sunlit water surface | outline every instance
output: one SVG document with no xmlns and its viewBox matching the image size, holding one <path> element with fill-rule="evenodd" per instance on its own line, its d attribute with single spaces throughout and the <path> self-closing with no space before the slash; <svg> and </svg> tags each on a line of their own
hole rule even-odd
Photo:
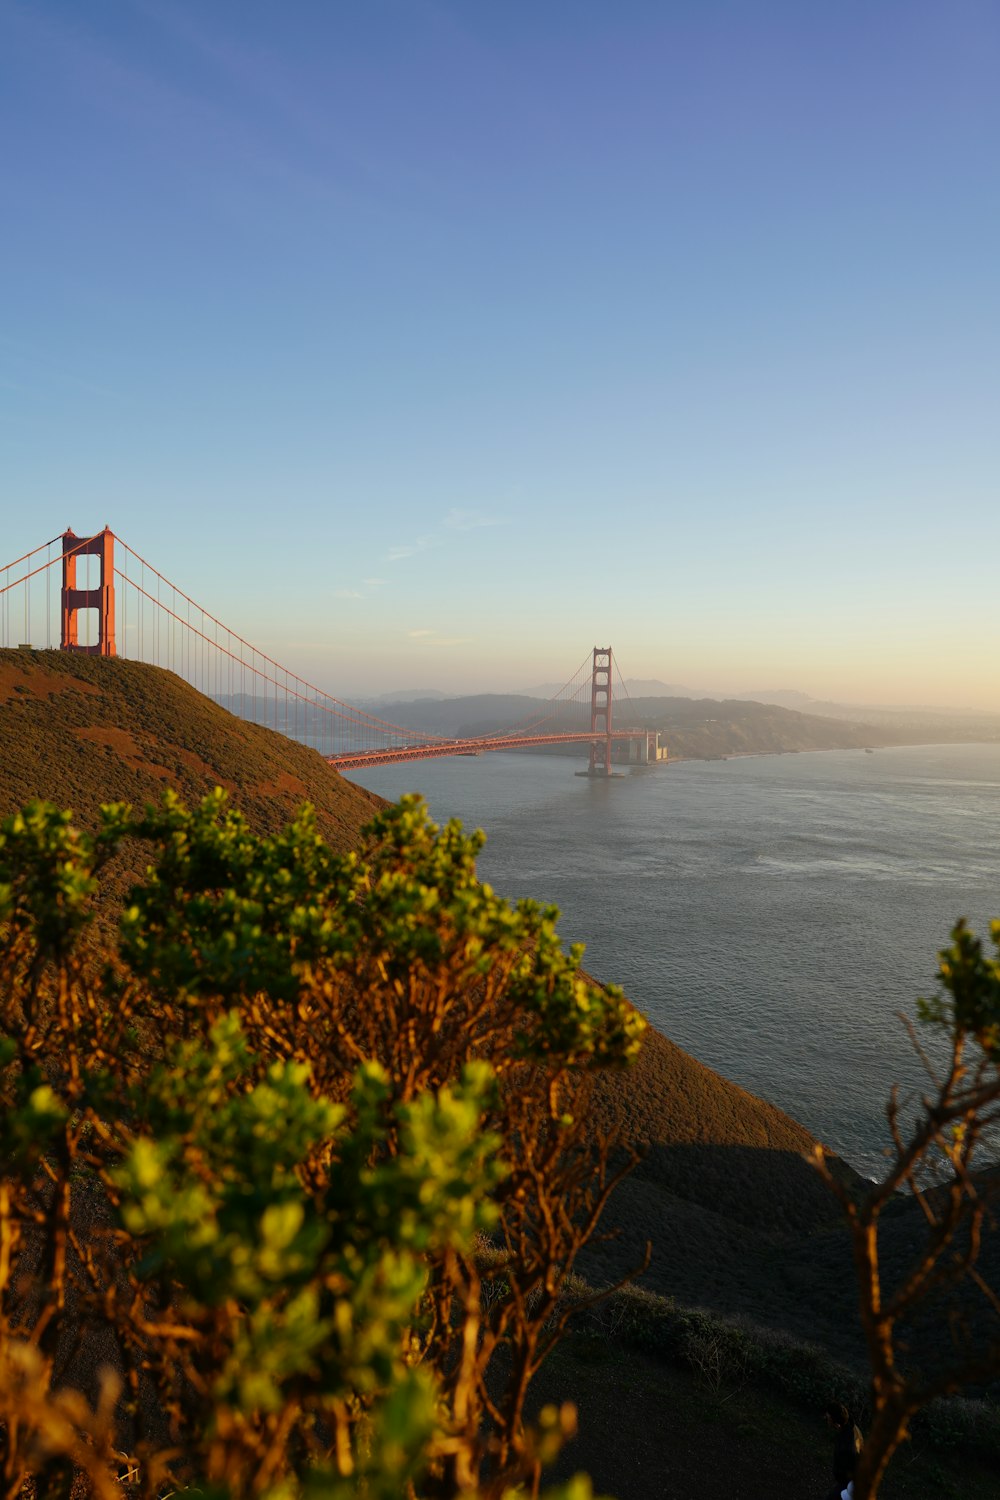
<svg viewBox="0 0 1000 1500">
<path fill-rule="evenodd" d="M 507 897 L 533 896 L 559 905 L 563 938 L 587 943 L 586 966 L 600 979 L 617 981 L 660 1030 L 724 1075 L 785 1109 L 861 1169 L 876 1173 L 885 1136 L 884 1103 L 890 1082 L 913 1088 L 921 1079 L 897 1012 L 934 990 L 935 954 L 960 914 L 985 934 L 989 918 L 1000 914 L 1000 745 L 973 744 L 743 758 L 660 766 L 607 782 L 574 776 L 578 762 L 558 757 L 497 754 L 380 768 L 355 779 L 388 798 L 419 790 L 438 821 L 454 815 L 488 833 L 479 874 Z"/>
</svg>

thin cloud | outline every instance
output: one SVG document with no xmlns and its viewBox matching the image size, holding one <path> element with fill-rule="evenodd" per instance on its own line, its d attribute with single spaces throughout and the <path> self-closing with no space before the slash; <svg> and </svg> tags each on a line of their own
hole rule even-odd
<svg viewBox="0 0 1000 1500">
<path fill-rule="evenodd" d="M 441 647 L 451 647 L 469 643 L 475 638 L 469 637 L 447 637 L 430 628 L 420 628 L 407 631 L 408 639 L 419 640 L 420 644 L 436 648 Z"/>
<path fill-rule="evenodd" d="M 422 535 L 411 542 L 392 546 L 385 556 L 385 561 L 396 562 L 421 554 L 431 548 L 442 545 L 449 535 L 508 524 L 504 519 L 487 515 L 479 511 L 452 506 L 448 511 L 435 533 Z"/>
<path fill-rule="evenodd" d="M 456 531 L 467 531 L 506 524 L 502 519 L 485 515 L 481 512 L 456 507 L 452 507 L 448 512 L 444 522 L 445 529 Z"/>
<path fill-rule="evenodd" d="M 342 586 L 332 590 L 332 597 L 341 600 L 362 600 L 370 597 L 373 592 L 385 585 L 386 580 L 378 578 L 364 578 L 360 587 Z"/>
<path fill-rule="evenodd" d="M 393 546 L 386 555 L 385 560 L 391 562 L 398 561 L 424 552 L 434 544 L 432 536 L 421 536 L 411 543 Z"/>
</svg>

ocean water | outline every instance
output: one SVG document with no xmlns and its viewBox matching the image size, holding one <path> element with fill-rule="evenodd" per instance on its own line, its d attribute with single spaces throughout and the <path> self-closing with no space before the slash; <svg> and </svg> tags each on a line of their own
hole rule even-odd
<svg viewBox="0 0 1000 1500">
<path fill-rule="evenodd" d="M 454 816 L 488 833 L 479 874 L 507 897 L 532 896 L 559 905 L 563 938 L 586 943 L 586 966 L 596 977 L 617 982 L 660 1030 L 725 1076 L 782 1107 L 860 1169 L 876 1175 L 886 1138 L 884 1103 L 892 1083 L 912 1094 L 923 1077 L 898 1012 L 913 1013 L 915 997 L 935 991 L 936 956 L 957 917 L 966 916 L 984 937 L 989 919 L 1000 915 L 1000 745 L 973 744 L 736 758 L 721 762 L 679 762 L 605 781 L 576 777 L 577 761 L 560 757 L 494 754 L 375 769 L 356 779 L 388 798 L 419 790 L 438 821 Z"/>
</svg>

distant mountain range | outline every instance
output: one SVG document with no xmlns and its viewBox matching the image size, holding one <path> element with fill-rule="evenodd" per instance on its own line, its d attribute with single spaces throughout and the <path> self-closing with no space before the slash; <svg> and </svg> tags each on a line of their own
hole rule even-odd
<svg viewBox="0 0 1000 1500">
<path fill-rule="evenodd" d="M 664 683 L 655 679 L 629 679 L 624 683 L 631 698 L 646 697 L 660 698 L 664 697 L 697 699 L 718 696 L 681 685 Z M 550 683 L 522 689 L 524 696 L 547 699 L 552 698 L 565 685 L 562 683 Z"/>
<path fill-rule="evenodd" d="M 869 748 L 889 743 L 892 735 L 869 725 L 804 714 L 778 706 L 743 700 L 694 699 L 680 695 L 630 696 L 629 706 L 620 705 L 617 721 L 621 727 L 659 729 L 672 758 L 717 758 L 731 755 L 843 748 Z M 434 700 L 428 697 L 381 708 L 415 733 L 457 738 L 478 737 L 531 726 L 541 734 L 561 729 L 587 730 L 590 726 L 590 702 L 573 705 L 553 716 L 544 699 L 526 694 L 480 694 Z M 573 744 L 545 747 L 548 753 L 580 757 L 586 753 Z"/>
<path fill-rule="evenodd" d="M 933 740 L 938 733 L 944 739 L 1000 738 L 1000 712 L 924 705 L 894 705 L 840 702 L 817 699 L 798 689 L 753 689 L 729 695 L 653 679 L 629 679 L 624 683 L 633 706 L 644 700 L 759 703 L 822 719 L 833 719 L 895 731 L 903 741 Z M 503 718 L 502 701 L 508 701 L 512 708 L 526 700 L 550 700 L 562 689 L 564 683 L 543 683 L 512 693 L 456 694 L 434 689 L 404 689 L 354 701 L 361 707 L 376 710 L 416 703 L 441 703 L 490 706 Z M 420 727 L 412 717 L 405 722 Z"/>
<path fill-rule="evenodd" d="M 935 727 L 950 731 L 959 729 L 973 737 L 983 736 L 994 739 L 1000 729 L 1000 713 L 970 708 L 956 708 L 927 705 L 896 705 L 847 703 L 815 699 L 797 690 L 755 690 L 744 695 L 758 702 L 772 704 L 819 717 L 844 719 L 888 728 L 923 725 L 929 730 Z"/>
<path fill-rule="evenodd" d="M 456 695 L 433 689 L 401 689 L 367 697 L 351 697 L 350 701 L 356 706 L 365 708 L 382 707 L 395 703 L 421 701 L 440 701 Z"/>
</svg>

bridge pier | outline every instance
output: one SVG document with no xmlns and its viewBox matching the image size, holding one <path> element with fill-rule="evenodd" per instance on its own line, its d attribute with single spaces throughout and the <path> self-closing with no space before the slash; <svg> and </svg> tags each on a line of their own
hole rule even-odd
<svg viewBox="0 0 1000 1500">
<path fill-rule="evenodd" d="M 616 760 L 634 765 L 651 765 L 667 759 L 667 748 L 662 744 L 660 730 L 647 730 L 643 736 L 630 738 L 619 745 L 619 750 Z"/>
</svg>

